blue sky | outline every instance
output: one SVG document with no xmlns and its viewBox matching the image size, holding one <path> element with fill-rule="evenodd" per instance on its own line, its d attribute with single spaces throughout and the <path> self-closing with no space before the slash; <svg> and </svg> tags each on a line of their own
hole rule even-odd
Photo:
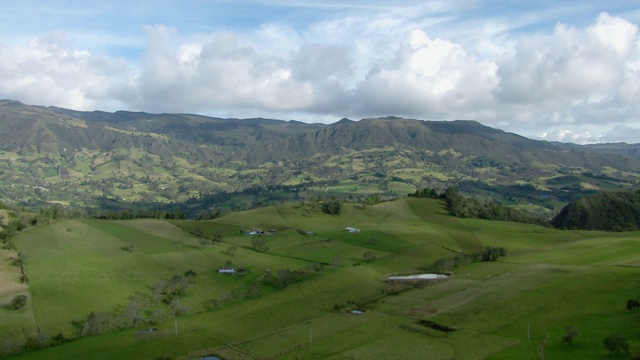
<svg viewBox="0 0 640 360">
<path fill-rule="evenodd" d="M 265 117 L 329 123 L 346 116 L 352 119 L 392 115 L 429 120 L 473 119 L 486 125 L 536 138 L 584 143 L 589 142 L 640 141 L 640 1 L 491 1 L 473 0 L 441 1 L 307 1 L 275 0 L 233 1 L 215 0 L 151 1 L 3 0 L 0 5 L 0 96 L 31 104 L 66 107 L 79 110 L 185 112 L 224 117 Z"/>
</svg>

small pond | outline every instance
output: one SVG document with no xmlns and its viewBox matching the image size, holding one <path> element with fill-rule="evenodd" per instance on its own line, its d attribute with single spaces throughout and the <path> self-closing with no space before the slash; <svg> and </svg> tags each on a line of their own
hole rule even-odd
<svg viewBox="0 0 640 360">
<path fill-rule="evenodd" d="M 391 276 L 387 277 L 387 280 L 441 280 L 448 279 L 448 275 L 438 274 L 415 274 L 417 275 L 395 276 Z"/>
</svg>

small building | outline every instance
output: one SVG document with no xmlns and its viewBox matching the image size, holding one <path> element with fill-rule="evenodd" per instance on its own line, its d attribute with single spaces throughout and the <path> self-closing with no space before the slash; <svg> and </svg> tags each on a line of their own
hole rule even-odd
<svg viewBox="0 0 640 360">
<path fill-rule="evenodd" d="M 347 227 L 346 226 L 345 231 L 351 233 L 355 233 L 360 232 L 360 230 L 356 228 L 352 227 Z"/>
<path fill-rule="evenodd" d="M 218 273 L 223 274 L 230 274 L 232 275 L 236 273 L 236 272 L 235 268 L 231 267 L 223 267 L 218 269 Z"/>
<path fill-rule="evenodd" d="M 243 230 L 240 232 L 246 235 L 250 235 L 252 236 L 259 235 L 264 235 L 265 233 L 265 231 L 264 230 L 253 228 L 255 229 L 247 230 Z"/>
</svg>

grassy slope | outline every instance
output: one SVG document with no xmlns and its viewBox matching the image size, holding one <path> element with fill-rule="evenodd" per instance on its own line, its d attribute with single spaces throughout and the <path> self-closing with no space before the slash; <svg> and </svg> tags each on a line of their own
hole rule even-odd
<svg viewBox="0 0 640 360">
<path fill-rule="evenodd" d="M 204 237 L 212 237 L 217 230 L 223 231 L 223 244 L 200 246 L 198 239 L 165 222 L 150 220 L 111 222 L 92 220 L 59 222 L 31 230 L 17 237 L 18 247 L 26 253 L 35 318 L 45 333 L 68 329 L 69 320 L 83 318 L 90 311 L 103 311 L 124 303 L 129 295 L 173 274 L 192 269 L 198 272 L 198 279 L 184 300 L 195 312 L 179 320 L 179 336 L 173 335 L 173 322 L 162 323 L 157 334 L 139 336 L 130 331 L 115 332 L 23 355 L 19 358 L 132 358 L 181 355 L 203 349 L 231 358 L 240 358 L 238 350 L 229 349 L 226 344 L 261 358 L 305 359 L 388 358 L 421 359 L 425 358 L 494 359 L 535 359 L 535 349 L 548 332 L 546 358 L 608 359 L 601 340 L 613 331 L 625 334 L 634 352 L 640 349 L 636 327 L 638 316 L 623 309 L 627 299 L 636 298 L 640 282 L 636 268 L 640 264 L 639 233 L 566 232 L 528 225 L 447 217 L 438 201 L 420 199 L 405 199 L 362 208 L 346 205 L 339 217 L 321 214 L 308 205 L 290 205 L 231 214 L 211 222 L 173 222 L 186 229 L 201 228 Z M 456 269 L 456 274 L 447 281 L 382 297 L 386 285 L 381 280 L 385 274 L 415 272 L 428 267 L 436 259 L 450 256 L 461 249 L 472 251 L 487 246 L 505 246 L 511 255 L 495 263 L 478 263 Z M 208 304 L 219 295 L 260 278 L 265 269 L 301 268 L 310 262 L 336 263 L 340 265 L 277 292 L 263 286 L 262 296 L 211 309 Z M 240 228 L 280 229 L 268 238 L 268 253 L 251 250 L 252 237 L 240 234 Z M 245 278 L 216 275 L 216 268 L 228 261 L 248 267 L 250 272 Z M 429 319 L 459 330 L 446 334 L 414 324 L 417 319 Z M 332 310 L 335 304 L 357 304 L 369 310 L 360 317 Z M 561 343 L 565 326 L 575 325 L 580 333 L 573 348 Z M 365 263 L 363 253 L 375 250 L 380 259 Z M 346 226 L 360 227 L 361 233 L 350 234 L 341 230 Z M 234 244 L 238 249 L 234 257 L 227 256 L 226 249 Z M 122 251 L 121 246 L 134 244 L 133 252 Z M 314 236 L 303 235 L 295 229 L 314 231 Z"/>
<path fill-rule="evenodd" d="M 4 249 L 0 249 L 0 333 L 5 337 L 21 341 L 26 340 L 25 333 L 31 334 L 36 330 L 36 326 L 31 309 L 31 301 L 28 301 L 25 307 L 17 311 L 11 307 L 11 302 L 14 297 L 20 295 L 26 295 L 30 297 L 28 286 L 20 282 L 21 273 L 20 267 L 15 265 L 14 259 L 16 259 L 17 254 L 14 250 Z"/>
</svg>

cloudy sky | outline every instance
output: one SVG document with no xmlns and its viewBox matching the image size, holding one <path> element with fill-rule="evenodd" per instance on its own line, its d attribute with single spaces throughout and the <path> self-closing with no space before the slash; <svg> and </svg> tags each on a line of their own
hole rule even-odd
<svg viewBox="0 0 640 360">
<path fill-rule="evenodd" d="M 333 123 L 343 117 L 354 119 L 392 115 L 429 120 L 469 119 L 529 137 L 583 143 L 623 141 L 640 144 L 640 0 L 521 1 L 511 0 L 448 0 L 444 1 L 408 0 L 124 0 L 1 0 L 0 9 L 0 96 L 30 104 L 63 107 L 80 110 L 171 112 L 187 112 L 222 117 L 264 117 L 311 122 Z"/>
</svg>

